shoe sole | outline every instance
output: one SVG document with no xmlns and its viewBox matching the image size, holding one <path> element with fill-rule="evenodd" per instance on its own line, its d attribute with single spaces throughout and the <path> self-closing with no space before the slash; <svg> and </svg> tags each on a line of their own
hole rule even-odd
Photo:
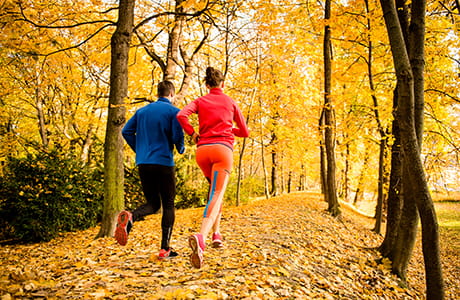
<svg viewBox="0 0 460 300">
<path fill-rule="evenodd" d="M 214 248 L 222 248 L 223 246 L 223 242 L 220 240 L 213 240 L 212 243 L 211 247 Z"/>
<path fill-rule="evenodd" d="M 126 245 L 128 240 L 127 225 L 129 221 L 129 216 L 128 212 L 124 211 L 118 215 L 118 216 L 116 228 L 115 233 L 115 238 L 120 245 L 124 246 Z"/>
<path fill-rule="evenodd" d="M 176 253 L 172 255 L 171 256 L 171 252 L 168 253 L 168 254 L 164 256 L 160 255 L 159 254 L 158 259 L 162 260 L 166 259 L 170 259 L 174 258 L 178 256 L 178 254 Z"/>
<path fill-rule="evenodd" d="M 165 260 L 172 259 L 178 256 L 168 256 L 170 255 L 163 257 L 159 256 L 158 259 L 161 260 Z"/>
<path fill-rule="evenodd" d="M 203 264 L 203 256 L 202 251 L 199 245 L 198 239 L 196 236 L 193 236 L 189 237 L 189 244 L 192 251 L 191 255 L 190 256 L 190 260 L 193 267 L 197 268 L 201 268 Z"/>
</svg>

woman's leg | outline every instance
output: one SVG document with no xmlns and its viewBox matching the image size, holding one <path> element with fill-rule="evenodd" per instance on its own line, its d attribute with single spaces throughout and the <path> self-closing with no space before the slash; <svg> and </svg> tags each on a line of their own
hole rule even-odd
<svg viewBox="0 0 460 300">
<path fill-rule="evenodd" d="M 233 162 L 233 153 L 231 149 L 223 145 L 216 144 L 218 145 L 212 145 L 200 146 L 197 150 L 197 161 L 205 176 L 205 177 L 210 178 L 210 188 L 207 205 L 204 211 L 203 220 L 200 231 L 205 241 L 205 239 L 213 227 L 215 232 L 219 230 L 222 205 L 225 192 L 228 182 Z"/>
</svg>

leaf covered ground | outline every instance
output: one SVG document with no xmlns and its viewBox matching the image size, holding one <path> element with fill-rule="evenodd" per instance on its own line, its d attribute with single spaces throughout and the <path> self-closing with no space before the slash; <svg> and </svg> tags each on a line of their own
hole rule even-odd
<svg viewBox="0 0 460 300">
<path fill-rule="evenodd" d="M 153 215 L 135 224 L 127 245 L 123 247 L 118 245 L 113 238 L 94 239 L 98 228 L 67 234 L 46 243 L 23 245 L 9 245 L 0 247 L 0 290 L 1 300 L 14 299 L 251 299 L 425 299 L 423 260 L 419 241 L 416 246 L 409 270 L 408 289 L 402 288 L 395 277 L 388 272 L 388 262 L 381 265 L 374 263 L 379 256 L 372 248 L 380 244 L 382 237 L 371 232 L 374 220 L 357 215 L 343 207 L 343 216 L 341 220 L 334 219 L 325 212 L 326 205 L 318 194 L 295 193 L 238 207 L 225 207 L 222 223 L 222 232 L 225 244 L 225 249 L 206 248 L 204 268 L 193 269 L 189 262 L 188 236 L 198 230 L 201 223 L 202 209 L 177 210 L 172 246 L 181 255 L 173 259 L 161 261 L 157 259 L 159 243 L 160 215 Z M 460 274 L 459 245 L 458 234 L 442 230 L 441 242 L 446 286 L 446 299 L 455 299 L 460 293 L 459 279 L 455 277 Z"/>
</svg>

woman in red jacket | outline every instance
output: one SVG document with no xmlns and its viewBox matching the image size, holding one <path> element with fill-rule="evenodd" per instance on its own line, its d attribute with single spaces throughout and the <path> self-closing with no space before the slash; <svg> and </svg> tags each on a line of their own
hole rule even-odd
<svg viewBox="0 0 460 300">
<path fill-rule="evenodd" d="M 189 243 L 192 250 L 191 262 L 194 267 L 199 268 L 203 265 L 203 256 L 206 238 L 212 229 L 212 247 L 216 248 L 223 247 L 222 238 L 219 231 L 223 198 L 231 171 L 233 163 L 233 150 L 234 136 L 247 137 L 249 133 L 242 114 L 234 100 L 223 93 L 224 79 L 223 73 L 209 66 L 206 70 L 205 83 L 210 92 L 206 95 L 198 98 L 186 106 L 178 113 L 177 118 L 186 133 L 191 136 L 193 140 L 197 145 L 196 160 L 204 175 L 210 184 L 207 204 L 205 208 L 200 233 L 190 236 Z M 198 114 L 199 128 L 199 134 L 195 131 L 187 118 L 194 113 Z"/>
</svg>

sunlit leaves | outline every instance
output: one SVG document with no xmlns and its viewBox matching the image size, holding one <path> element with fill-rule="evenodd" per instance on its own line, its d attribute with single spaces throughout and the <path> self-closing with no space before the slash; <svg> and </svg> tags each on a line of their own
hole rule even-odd
<svg viewBox="0 0 460 300">
<path fill-rule="evenodd" d="M 139 297 L 146 299 L 226 299 L 250 297 L 264 299 L 293 298 L 316 299 L 373 299 L 377 296 L 383 299 L 423 299 L 424 284 L 421 252 L 418 246 L 414 254 L 414 263 L 410 267 L 408 280 L 411 288 L 405 289 L 400 287 L 397 280 L 389 272 L 390 261 L 386 260 L 381 264 L 376 263 L 377 253 L 365 248 L 375 246 L 381 238 L 369 231 L 372 221 L 344 210 L 344 216 L 341 221 L 331 218 L 325 211 L 326 205 L 318 195 L 300 193 L 257 202 L 241 207 L 225 207 L 222 228 L 225 245 L 224 249 L 207 248 L 205 252 L 205 265 L 201 270 L 190 267 L 187 237 L 199 228 L 202 209 L 178 210 L 172 245 L 181 255 L 174 259 L 162 261 L 157 259 L 160 235 L 160 215 L 151 216 L 135 224 L 127 246 L 121 247 L 111 238 L 93 240 L 97 228 L 81 232 L 67 234 L 47 243 L 29 245 L 3 246 L 0 250 L 0 292 L 3 297 L 65 297 L 69 299 L 123 299 Z M 451 254 L 444 262 L 454 269 L 459 257 Z M 458 284 L 450 284 L 447 288 L 449 296 L 458 294 Z M 449 282 L 455 283 L 455 272 L 445 274 Z"/>
</svg>

